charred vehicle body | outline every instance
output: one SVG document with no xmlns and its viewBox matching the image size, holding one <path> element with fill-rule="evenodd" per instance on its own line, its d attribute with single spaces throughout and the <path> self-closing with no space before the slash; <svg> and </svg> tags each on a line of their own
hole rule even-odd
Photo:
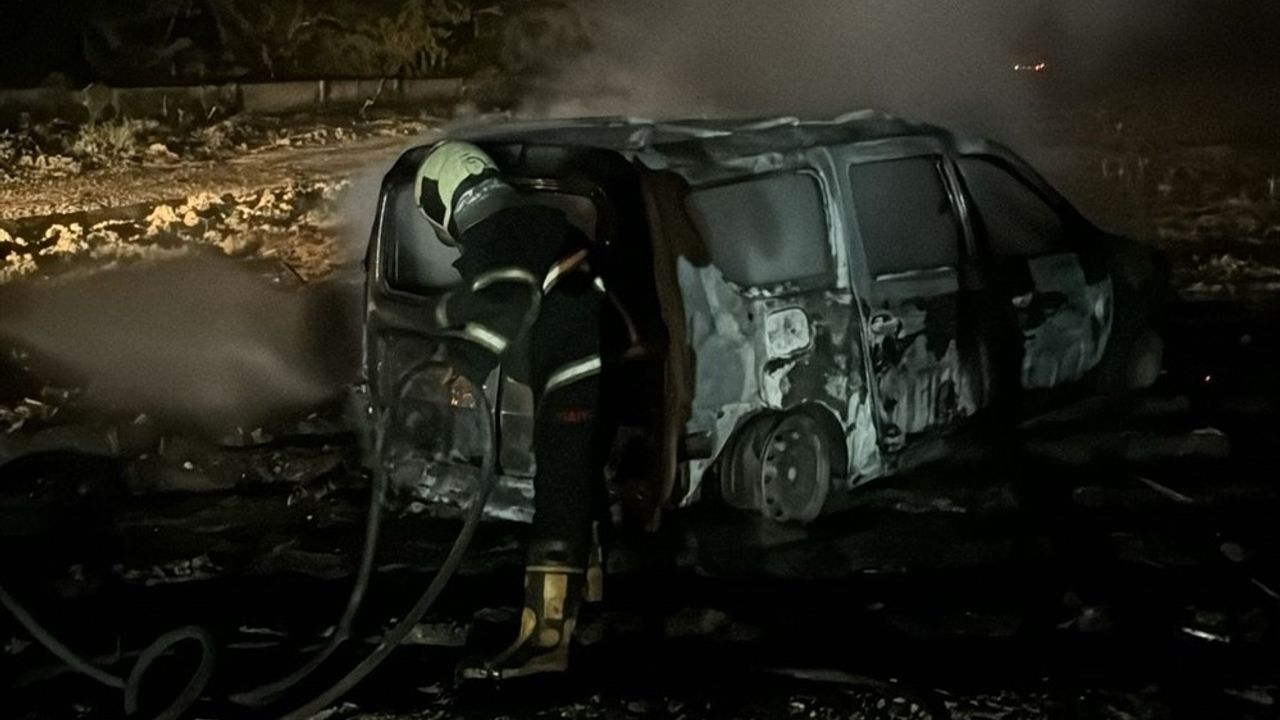
<svg viewBox="0 0 1280 720">
<path fill-rule="evenodd" d="M 559 208 L 594 241 L 595 267 L 625 321 L 618 353 L 605 360 L 605 396 L 619 428 L 606 473 L 617 509 L 639 524 L 654 528 L 663 508 L 716 504 L 742 510 L 768 523 L 795 527 L 838 512 L 869 485 L 945 456 L 946 442 L 993 418 L 1013 418 L 1067 396 L 1148 386 L 1160 373 L 1162 348 L 1158 328 L 1166 278 L 1162 260 L 1146 247 L 1096 229 L 1015 154 L 998 145 L 866 111 L 822 122 L 795 120 L 658 122 L 600 119 L 500 125 L 451 133 L 484 149 L 529 201 Z M 450 515 L 468 498 L 477 458 L 490 450 L 478 408 L 493 407 L 499 484 L 488 515 L 525 522 L 531 515 L 533 403 L 524 368 L 504 365 L 485 383 L 486 404 L 445 391 L 428 367 L 442 359 L 434 307 L 457 282 L 456 251 L 438 240 L 415 198 L 414 175 L 429 147 L 408 150 L 386 176 L 368 254 L 362 418 L 386 428 L 385 441 L 367 443 L 398 488 L 429 512 Z"/>
</svg>

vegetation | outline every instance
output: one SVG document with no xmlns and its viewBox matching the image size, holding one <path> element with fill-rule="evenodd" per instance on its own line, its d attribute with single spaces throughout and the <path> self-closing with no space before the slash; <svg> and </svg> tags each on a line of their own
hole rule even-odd
<svg viewBox="0 0 1280 720">
<path fill-rule="evenodd" d="M 333 76 L 393 76 L 416 77 L 471 73 L 492 65 L 518 70 L 583 48 L 586 36 L 574 5 L 556 0 L 374 0 L 366 3 L 347 0 L 298 0 L 288 20 L 276 19 L 267 8 L 266 46 L 280 49 L 272 64 L 276 73 Z"/>
<path fill-rule="evenodd" d="M 124 118 L 118 118 L 112 120 L 82 125 L 70 142 L 69 151 L 72 156 L 82 159 L 91 159 L 103 165 L 109 165 L 137 158 L 144 153 L 148 146 L 146 141 L 148 134 L 154 132 L 159 124 L 153 121 Z"/>
<path fill-rule="evenodd" d="M 227 48 L 240 48 L 239 66 L 260 66 L 258 71 L 270 77 L 424 77 L 471 74 L 489 68 L 524 71 L 586 48 L 588 38 L 574 3 L 566 0 L 284 0 L 278 2 L 240 3 L 241 11 L 251 20 L 246 27 L 253 37 L 224 40 Z M 245 48 L 258 48 L 252 54 Z"/>
<path fill-rule="evenodd" d="M 426 75 L 435 71 L 447 69 L 450 52 L 446 42 L 458 29 L 471 20 L 471 8 L 450 0 L 433 0 L 428 3 L 421 0 L 407 0 L 393 17 L 383 16 L 360 22 L 355 31 L 344 37 L 341 49 L 348 51 L 364 70 L 387 76 Z"/>
</svg>

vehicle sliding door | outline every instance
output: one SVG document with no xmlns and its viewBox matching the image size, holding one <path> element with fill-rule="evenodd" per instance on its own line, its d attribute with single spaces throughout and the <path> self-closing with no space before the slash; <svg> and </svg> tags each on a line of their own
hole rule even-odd
<svg viewBox="0 0 1280 720">
<path fill-rule="evenodd" d="M 882 152 L 856 153 L 848 166 L 848 191 L 852 201 L 852 230 L 855 262 L 854 274 L 865 289 L 863 323 L 868 347 L 881 451 L 891 454 L 905 449 L 913 437 L 948 430 L 980 408 L 985 384 L 982 359 L 962 298 L 963 228 L 948 180 L 942 149 L 927 146 L 918 148 L 884 148 Z"/>
</svg>

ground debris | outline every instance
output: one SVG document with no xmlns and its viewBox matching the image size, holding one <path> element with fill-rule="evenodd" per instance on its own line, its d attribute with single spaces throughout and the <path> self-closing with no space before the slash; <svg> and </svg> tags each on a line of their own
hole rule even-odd
<svg viewBox="0 0 1280 720">
<path fill-rule="evenodd" d="M 946 705 L 955 720 L 1034 720 L 1051 716 L 1049 711 L 1051 704 L 1047 695 L 1042 693 L 1002 691 L 996 693 L 976 695 L 947 701 Z"/>
<path fill-rule="evenodd" d="M 212 579 L 222 573 L 222 568 L 215 564 L 207 554 L 153 566 L 144 569 L 136 568 L 128 568 L 118 565 L 113 568 L 114 573 L 121 579 L 127 582 L 149 586 L 165 585 Z"/>
<path fill-rule="evenodd" d="M 1241 699 L 1259 706 L 1272 707 L 1277 704 L 1277 697 L 1280 693 L 1280 687 L 1256 685 L 1243 688 L 1228 688 L 1223 690 L 1227 695 Z"/>
<path fill-rule="evenodd" d="M 31 642 L 22 638 L 12 636 L 4 643 L 4 652 L 8 655 L 19 655 L 31 646 Z"/>
<path fill-rule="evenodd" d="M 686 608 L 667 617 L 664 622 L 664 634 L 668 637 L 677 638 L 713 635 L 727 626 L 730 620 L 723 611 L 712 608 Z"/>
<path fill-rule="evenodd" d="M 436 647 L 449 647 L 456 648 L 465 647 L 470 633 L 470 626 L 455 622 L 434 622 L 430 623 L 417 623 L 401 643 L 407 645 L 418 645 Z"/>
<path fill-rule="evenodd" d="M 0 428 L 6 434 L 14 434 L 24 429 L 28 422 L 45 422 L 53 419 L 59 413 L 59 405 L 31 398 L 24 398 L 21 403 L 13 406 L 0 405 Z"/>
<path fill-rule="evenodd" d="M 348 718 L 355 718 L 360 709 L 355 703 L 345 702 L 337 706 L 323 710 L 310 717 L 309 720 L 344 720 Z"/>
<path fill-rule="evenodd" d="M 1142 431 L 1125 431 L 1109 433 L 1085 432 L 1054 440 L 1035 440 L 1028 443 L 1028 448 L 1034 456 L 1071 465 L 1084 465 L 1106 458 L 1118 458 L 1137 463 L 1148 463 L 1193 457 L 1226 458 L 1231 452 L 1230 440 L 1217 428 L 1207 427 L 1187 433 L 1176 435 L 1164 435 Z"/>
</svg>

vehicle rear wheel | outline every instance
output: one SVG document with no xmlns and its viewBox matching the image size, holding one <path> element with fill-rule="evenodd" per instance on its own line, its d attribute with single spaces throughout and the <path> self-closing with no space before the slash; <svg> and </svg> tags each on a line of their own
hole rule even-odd
<svg viewBox="0 0 1280 720">
<path fill-rule="evenodd" d="M 829 453 L 823 440 L 823 435 L 813 419 L 804 414 L 789 414 L 780 422 L 763 447 L 761 480 L 765 505 L 764 514 L 779 522 L 797 521 L 809 522 L 819 515 L 830 488 L 831 471 Z"/>
<path fill-rule="evenodd" d="M 815 418 L 806 412 L 771 413 L 757 417 L 740 429 L 728 450 L 721 478 L 721 495 L 729 505 L 741 509 L 755 510 L 777 522 L 810 522 L 820 514 L 830 489 L 832 474 L 832 450 L 827 432 Z"/>
</svg>

